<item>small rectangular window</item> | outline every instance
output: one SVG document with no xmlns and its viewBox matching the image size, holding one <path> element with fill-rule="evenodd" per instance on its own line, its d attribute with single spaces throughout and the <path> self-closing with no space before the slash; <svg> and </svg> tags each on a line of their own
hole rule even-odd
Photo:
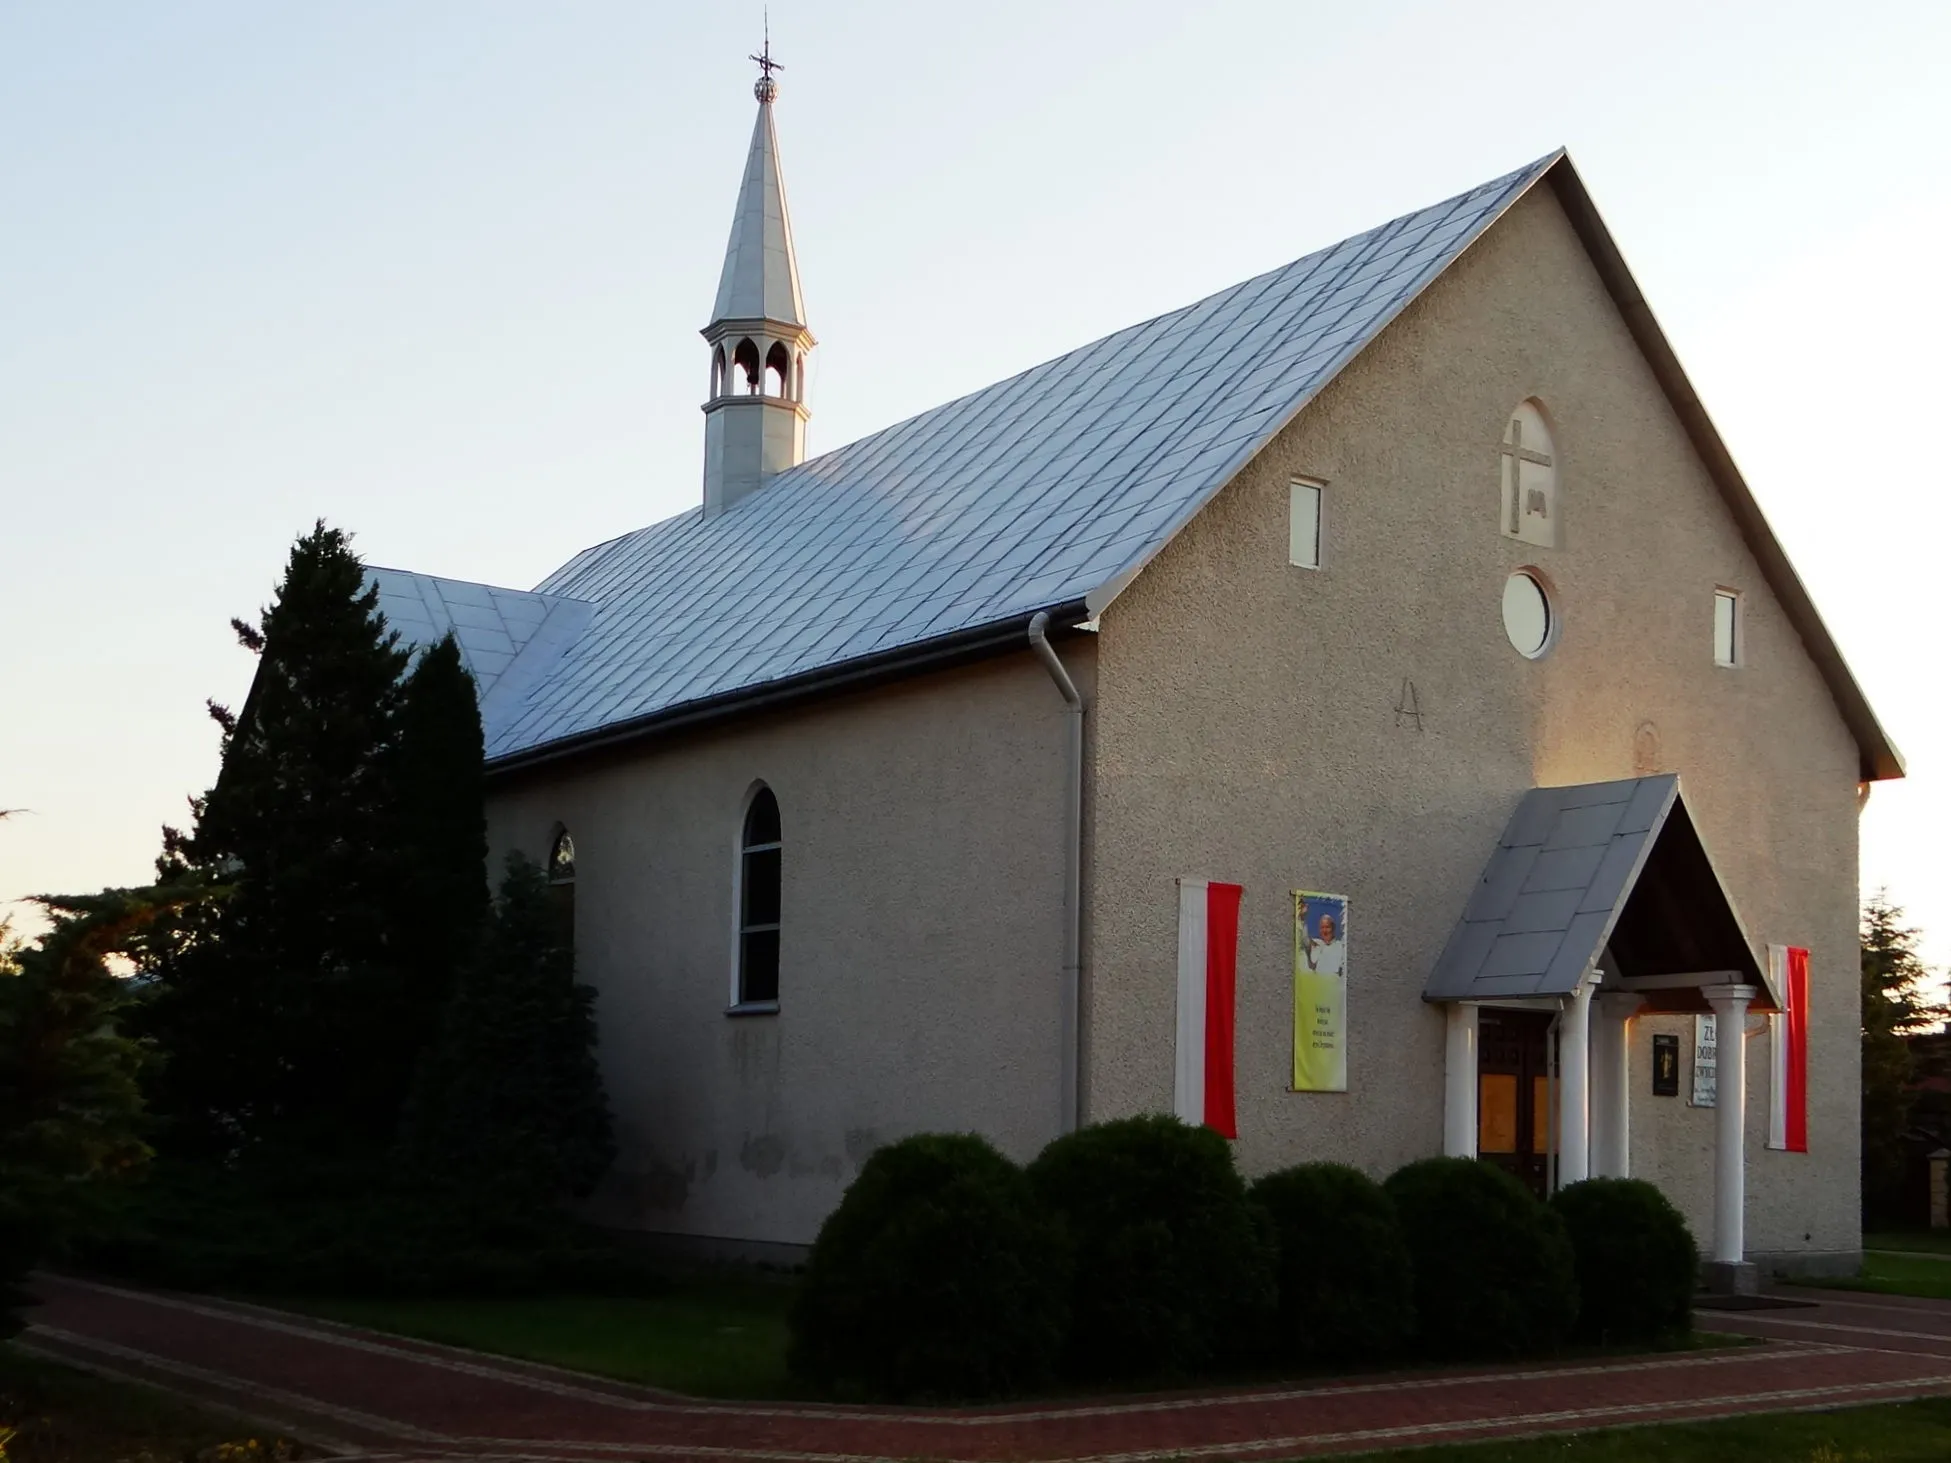
<svg viewBox="0 0 1951 1463">
<path fill-rule="evenodd" d="M 1296 566 L 1314 568 L 1321 567 L 1322 489 L 1320 484 L 1297 480 L 1290 485 L 1290 563 Z"/>
<path fill-rule="evenodd" d="M 1731 667 L 1739 664 L 1740 639 L 1739 626 L 1739 596 L 1735 591 L 1717 590 L 1714 599 L 1714 658 L 1717 665 Z"/>
</svg>

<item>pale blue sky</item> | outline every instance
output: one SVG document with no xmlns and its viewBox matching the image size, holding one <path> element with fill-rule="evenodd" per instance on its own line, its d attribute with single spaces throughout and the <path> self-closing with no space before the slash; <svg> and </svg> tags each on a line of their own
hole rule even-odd
<svg viewBox="0 0 1951 1463">
<path fill-rule="evenodd" d="M 749 127 L 759 5 L 471 0 L 304 4 L 4 0 L 0 29 L 0 804 L 33 810 L 0 828 L 0 897 L 145 879 L 157 833 L 215 773 L 216 736 L 201 702 L 240 699 L 252 668 L 225 625 L 265 601 L 291 538 L 318 515 L 350 529 L 371 561 L 526 587 L 578 548 L 677 511 L 698 497 L 708 313 Z M 785 71 L 778 119 L 816 353 L 811 448 L 821 450 L 1567 145 L 1734 452 L 1914 772 L 1876 791 L 1865 819 L 1865 887 L 1887 882 L 1951 961 L 1951 790 L 1943 552 L 1951 531 L 1939 429 L 1947 395 L 1951 6 L 1880 4 L 911 4 L 778 1 L 772 31 Z"/>
</svg>

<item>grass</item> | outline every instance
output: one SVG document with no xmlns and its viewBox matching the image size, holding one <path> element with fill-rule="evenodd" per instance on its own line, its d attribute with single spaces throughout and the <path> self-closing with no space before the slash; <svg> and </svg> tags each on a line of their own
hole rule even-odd
<svg viewBox="0 0 1951 1463">
<path fill-rule="evenodd" d="M 645 1297 L 559 1295 L 490 1299 L 375 1300 L 310 1298 L 273 1300 L 282 1308 L 380 1330 L 714 1398 L 791 1398 L 809 1395 L 787 1372 L 785 1315 L 792 1291 L 782 1283 L 725 1276 L 701 1276 L 680 1281 L 666 1293 Z"/>
<path fill-rule="evenodd" d="M 669 1293 L 646 1297 L 604 1297 L 576 1294 L 477 1299 L 406 1299 L 276 1298 L 267 1302 L 283 1309 L 397 1334 L 533 1361 L 709 1398 L 756 1400 L 808 1399 L 819 1395 L 790 1374 L 786 1367 L 788 1285 L 709 1271 L 678 1282 Z M 1699 1331 L 1657 1347 L 1572 1347 L 1555 1359 L 1565 1361 L 1643 1354 L 1647 1350 L 1688 1350 L 1757 1344 L 1751 1338 Z M 1299 1374 L 1292 1368 L 1261 1368 L 1209 1378 L 1214 1387 L 1304 1382 L 1346 1373 Z M 1112 1392 L 1144 1392 L 1156 1388 L 1140 1384 Z"/>
<path fill-rule="evenodd" d="M 1857 1277 L 1812 1279 L 1804 1283 L 1818 1288 L 1945 1299 L 1951 1299 L 1951 1263 L 1928 1253 L 1906 1254 L 1866 1252 L 1862 1270 Z"/>
<path fill-rule="evenodd" d="M 1903 1251 L 1951 1256 L 1951 1230 L 1910 1231 L 1866 1233 L 1862 1239 L 1865 1250 Z"/>
<path fill-rule="evenodd" d="M 1942 1463 L 1951 1456 L 1951 1399 L 1935 1399 L 1817 1413 L 1776 1414 L 1705 1423 L 1663 1425 L 1563 1436 L 1360 1455 L 1362 1463 Z"/>
<path fill-rule="evenodd" d="M 0 1345 L 0 1457 L 11 1463 L 175 1463 L 188 1459 L 204 1459 L 211 1463 L 273 1463 L 302 1456 L 302 1451 L 286 1440 L 251 1430 L 250 1425 L 208 1412 L 148 1389 L 103 1379 L 30 1356 L 11 1346 Z"/>
</svg>

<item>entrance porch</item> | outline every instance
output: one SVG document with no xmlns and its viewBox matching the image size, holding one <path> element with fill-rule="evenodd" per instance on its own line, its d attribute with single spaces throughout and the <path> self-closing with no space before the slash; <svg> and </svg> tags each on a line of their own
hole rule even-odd
<svg viewBox="0 0 1951 1463">
<path fill-rule="evenodd" d="M 1688 814 L 1676 775 L 1533 791 L 1522 798 L 1424 991 L 1447 1011 L 1444 1153 L 1495 1161 L 1542 1194 L 1589 1177 L 1628 1177 L 1631 1164 L 1630 1024 L 1642 1013 L 1713 1012 L 1724 1038 L 1718 1045 L 1713 1231 L 1707 1265 L 1710 1284 L 1728 1290 L 1752 1290 L 1757 1276 L 1745 1257 L 1745 1029 L 1748 1012 L 1780 1010 L 1780 1003 Z"/>
</svg>

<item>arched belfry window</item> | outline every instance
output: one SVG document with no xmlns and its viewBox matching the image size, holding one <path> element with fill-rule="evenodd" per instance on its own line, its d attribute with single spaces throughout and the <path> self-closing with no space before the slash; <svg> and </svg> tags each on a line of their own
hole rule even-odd
<svg viewBox="0 0 1951 1463">
<path fill-rule="evenodd" d="M 779 995 L 782 865 L 782 843 L 779 805 L 773 792 L 762 784 L 751 798 L 742 829 L 738 874 L 738 929 L 736 1003 L 741 1007 L 776 1005 Z"/>
<path fill-rule="evenodd" d="M 740 339 L 734 350 L 733 363 L 736 372 L 744 377 L 746 394 L 755 395 L 760 391 L 763 367 L 757 346 L 750 337 Z"/>
<path fill-rule="evenodd" d="M 792 394 L 790 389 L 791 357 L 784 343 L 774 342 L 766 356 L 766 394 L 788 399 Z"/>
<path fill-rule="evenodd" d="M 557 938 L 564 948 L 573 949 L 575 929 L 575 907 L 576 853 L 573 840 L 567 829 L 558 826 L 551 844 L 546 870 L 551 909 Z"/>
</svg>

